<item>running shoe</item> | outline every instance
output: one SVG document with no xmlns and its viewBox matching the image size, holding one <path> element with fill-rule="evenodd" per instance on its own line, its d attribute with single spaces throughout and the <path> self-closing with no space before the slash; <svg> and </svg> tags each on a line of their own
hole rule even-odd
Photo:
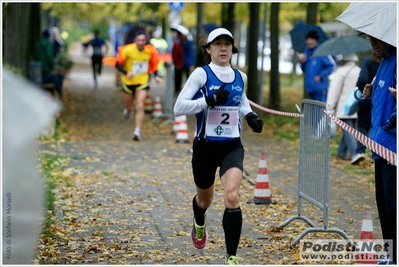
<svg viewBox="0 0 399 267">
<path fill-rule="evenodd" d="M 136 141 L 140 141 L 141 139 L 140 135 L 134 134 L 133 136 L 133 140 Z"/>
<path fill-rule="evenodd" d="M 127 109 L 124 109 L 123 111 L 123 115 L 126 119 L 130 117 L 131 112 L 128 112 Z"/>
<path fill-rule="evenodd" d="M 195 221 L 195 217 L 193 220 L 193 225 L 191 233 L 191 237 L 193 244 L 196 248 L 201 249 L 205 247 L 207 240 L 207 236 L 208 236 L 206 228 L 206 215 L 203 216 L 205 216 L 204 225 L 202 226 L 198 226 Z"/>
<path fill-rule="evenodd" d="M 226 256 L 225 265 L 239 265 L 239 263 L 237 257 L 233 255 L 232 255 L 227 258 Z"/>
</svg>

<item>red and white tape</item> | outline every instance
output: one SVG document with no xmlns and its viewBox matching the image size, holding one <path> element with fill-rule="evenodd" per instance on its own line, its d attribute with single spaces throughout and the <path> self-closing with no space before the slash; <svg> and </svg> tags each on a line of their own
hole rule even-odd
<svg viewBox="0 0 399 267">
<path fill-rule="evenodd" d="M 285 112 L 278 111 L 266 108 L 259 105 L 248 99 L 248 100 L 250 104 L 251 105 L 257 108 L 266 112 L 279 115 L 295 117 L 300 117 L 301 115 L 301 114 Z"/>
<path fill-rule="evenodd" d="M 383 158 L 393 165 L 397 166 L 397 157 L 396 153 L 388 149 L 372 140 L 355 129 L 342 121 L 330 113 L 325 110 L 321 110 L 326 114 L 330 117 L 330 118 L 336 122 L 336 124 L 348 132 L 352 135 L 360 142 L 364 145 Z"/>
</svg>

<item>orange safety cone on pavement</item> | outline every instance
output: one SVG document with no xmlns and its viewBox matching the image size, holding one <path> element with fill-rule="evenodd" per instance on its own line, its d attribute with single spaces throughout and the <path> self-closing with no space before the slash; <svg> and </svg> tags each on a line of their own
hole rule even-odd
<svg viewBox="0 0 399 267">
<path fill-rule="evenodd" d="M 144 104 L 144 110 L 146 114 L 151 114 L 153 111 L 153 102 L 151 97 L 150 94 L 147 93 Z"/>
<path fill-rule="evenodd" d="M 163 115 L 162 109 L 161 100 L 159 96 L 156 96 L 154 100 L 154 104 L 152 116 L 155 118 L 157 118 Z"/>
<path fill-rule="evenodd" d="M 258 166 L 258 171 L 254 193 L 254 198 L 250 201 L 247 203 L 264 204 L 276 204 L 276 203 L 271 197 L 269 180 L 268 175 L 267 165 L 264 152 L 260 153 L 260 158 Z"/>
<path fill-rule="evenodd" d="M 189 143 L 188 130 L 187 126 L 187 122 L 186 115 L 181 115 L 179 119 L 178 132 L 177 130 L 176 141 L 178 143 Z"/>
<path fill-rule="evenodd" d="M 358 244 L 357 245 L 357 252 L 361 249 L 370 246 L 364 246 L 361 241 L 363 241 L 367 242 L 376 240 L 374 238 L 373 225 L 371 217 L 371 212 L 370 208 L 365 208 L 364 210 L 364 214 L 361 229 L 360 239 Z M 362 251 L 357 253 L 356 258 L 356 264 L 377 264 L 376 255 L 377 254 L 370 252 L 366 251 Z"/>
</svg>

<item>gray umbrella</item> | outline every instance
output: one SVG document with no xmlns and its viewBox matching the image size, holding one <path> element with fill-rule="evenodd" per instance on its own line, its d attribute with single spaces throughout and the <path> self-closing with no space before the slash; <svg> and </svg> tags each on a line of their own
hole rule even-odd
<svg viewBox="0 0 399 267">
<path fill-rule="evenodd" d="M 317 56 L 332 55 L 345 55 L 349 54 L 354 53 L 364 52 L 372 50 L 371 44 L 364 38 L 357 36 L 341 36 L 333 38 L 326 41 L 317 48 L 314 53 L 313 57 Z"/>
<path fill-rule="evenodd" d="M 336 18 L 338 20 L 350 26 L 354 29 L 374 37 L 396 47 L 397 45 L 397 2 L 357 2 L 355 3 L 351 3 L 343 13 Z"/>
</svg>

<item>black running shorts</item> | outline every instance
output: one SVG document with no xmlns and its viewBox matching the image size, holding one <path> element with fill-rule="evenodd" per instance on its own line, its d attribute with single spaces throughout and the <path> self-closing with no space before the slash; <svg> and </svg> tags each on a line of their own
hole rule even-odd
<svg viewBox="0 0 399 267">
<path fill-rule="evenodd" d="M 147 84 L 137 85 L 130 85 L 122 84 L 122 90 L 123 90 L 125 94 L 133 94 L 137 91 L 142 90 L 149 90 L 150 88 L 148 82 Z"/>
<path fill-rule="evenodd" d="M 211 142 L 204 140 L 199 140 L 195 137 L 193 145 L 192 167 L 195 184 L 202 189 L 206 189 L 210 187 L 214 184 L 216 171 L 219 166 L 219 176 L 222 177 L 225 172 L 232 167 L 236 167 L 243 171 L 244 149 L 240 138 L 237 138 L 232 141 L 227 143 Z"/>
</svg>

